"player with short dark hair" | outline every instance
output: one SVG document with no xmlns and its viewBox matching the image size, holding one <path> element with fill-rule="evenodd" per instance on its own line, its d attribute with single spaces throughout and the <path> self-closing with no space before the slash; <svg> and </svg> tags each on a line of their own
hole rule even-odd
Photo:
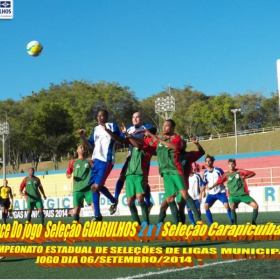
<svg viewBox="0 0 280 280">
<path fill-rule="evenodd" d="M 183 171 L 179 159 L 179 155 L 181 147 L 181 137 L 174 133 L 176 124 L 173 120 L 169 119 L 164 121 L 163 128 L 163 134 L 161 137 L 148 133 L 149 138 L 141 140 L 138 140 L 140 144 L 150 145 L 156 151 L 158 159 L 159 173 L 163 177 L 164 181 L 164 186 L 167 203 L 171 210 L 172 216 L 176 224 L 179 224 L 178 209 L 174 197 L 180 192 L 183 200 L 187 201 L 190 206 L 194 212 L 196 216 L 197 220 L 199 220 L 199 216 L 193 201 L 191 197 L 188 194 L 185 188 Z"/>
<path fill-rule="evenodd" d="M 91 172 L 91 176 L 90 181 L 92 192 L 92 196 L 94 207 L 94 214 L 93 221 L 102 221 L 102 216 L 100 210 L 100 192 L 102 192 L 113 204 L 117 202 L 115 198 L 111 194 L 107 188 L 104 185 L 108 176 L 113 168 L 115 159 L 115 140 L 111 137 L 109 131 L 117 135 L 121 135 L 119 129 L 115 122 L 108 122 L 109 115 L 107 110 L 99 110 L 97 116 L 98 125 L 94 128 L 92 133 L 89 139 L 85 139 L 84 131 L 85 130 L 81 129 L 77 132 L 87 147 L 90 149 L 94 148 L 92 156 L 93 162 L 94 164 Z"/>
<path fill-rule="evenodd" d="M 214 157 L 208 154 L 205 158 L 205 164 L 207 168 L 208 169 L 204 171 L 203 180 L 205 182 L 206 188 L 208 191 L 204 206 L 206 212 L 206 216 L 210 224 L 210 226 L 213 222 L 212 214 L 210 210 L 214 203 L 218 200 L 222 202 L 226 210 L 231 223 L 233 222 L 231 215 L 231 211 L 228 203 L 228 199 L 226 195 L 226 190 L 225 186 L 221 183 L 222 184 L 218 184 L 213 187 L 214 184 L 224 173 L 222 169 L 217 167 L 214 167 L 214 163 L 215 159 Z"/>
<path fill-rule="evenodd" d="M 43 206 L 41 198 L 41 194 L 43 195 L 44 199 L 47 199 L 45 195 L 43 187 L 42 187 L 40 179 L 38 177 L 34 176 L 34 168 L 32 167 L 28 170 L 29 176 L 25 177 L 21 183 L 19 191 L 22 196 L 26 195 L 27 199 L 27 221 L 30 222 L 31 218 L 32 210 L 33 210 L 35 206 L 40 214 L 41 224 L 44 224 L 44 217 Z"/>
<path fill-rule="evenodd" d="M 184 183 L 186 191 L 188 192 L 189 186 L 189 176 L 191 172 L 192 168 L 192 163 L 193 163 L 203 156 L 206 153 L 196 137 L 192 137 L 191 140 L 196 146 L 198 150 L 199 151 L 186 151 L 187 144 L 185 140 L 181 139 L 181 147 L 179 155 L 179 161 L 182 168 L 183 174 Z M 179 221 L 183 223 L 184 225 L 185 221 L 185 208 L 186 202 L 183 198 L 182 200 L 182 195 L 179 193 L 176 198 L 178 206 L 179 206 Z M 159 222 L 163 222 L 166 216 L 166 211 L 168 207 L 168 205 L 166 201 L 166 196 L 164 196 L 161 204 L 159 218 Z M 201 221 L 201 214 L 199 211 L 197 219 Z"/>
<path fill-rule="evenodd" d="M 192 167 L 188 179 L 188 191 L 189 195 L 193 198 L 195 204 L 198 212 L 201 214 L 200 205 L 202 197 L 202 193 L 203 193 L 205 188 L 204 183 L 199 173 L 196 172 L 196 167 Z M 186 206 L 189 219 L 192 225 L 195 225 L 195 220 L 194 222 L 193 214 L 188 204 Z"/>
<path fill-rule="evenodd" d="M 252 220 L 252 224 L 256 226 L 256 221 L 258 214 L 258 205 L 256 201 L 249 195 L 247 184 L 245 180 L 251 178 L 255 176 L 255 172 L 249 170 L 241 169 L 236 168 L 236 159 L 229 159 L 228 164 L 229 170 L 223 174 L 212 187 L 213 188 L 216 186 L 225 182 L 227 182 L 227 187 L 229 191 L 229 201 L 231 210 L 231 214 L 233 219 L 233 224 L 237 225 L 237 217 L 235 209 L 236 209 L 238 204 L 242 202 L 247 204 L 253 208 Z"/>
<path fill-rule="evenodd" d="M 69 180 L 73 175 L 73 203 L 74 211 L 73 220 L 79 222 L 81 208 L 83 208 L 84 204 L 84 199 L 88 205 L 92 205 L 92 194 L 91 187 L 90 183 L 91 171 L 93 164 L 93 160 L 84 158 L 85 149 L 84 145 L 78 145 L 77 150 L 78 158 L 73 160 L 69 161 L 68 168 L 66 172 L 66 176 Z"/>
<path fill-rule="evenodd" d="M 1 204 L 2 210 L 2 217 L 5 224 L 7 223 L 8 212 L 10 207 L 13 203 L 13 196 L 11 188 L 6 184 L 8 184 L 8 180 L 3 180 L 3 185 L 0 189 Z M 11 198 L 11 202 L 10 200 Z"/>
</svg>

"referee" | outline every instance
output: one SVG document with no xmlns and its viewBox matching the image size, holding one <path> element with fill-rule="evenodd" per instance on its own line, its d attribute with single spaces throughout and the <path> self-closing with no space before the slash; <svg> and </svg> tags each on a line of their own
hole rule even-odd
<svg viewBox="0 0 280 280">
<path fill-rule="evenodd" d="M 13 197 L 11 188 L 7 185 L 8 183 L 8 181 L 7 180 L 3 180 L 3 185 L 0 189 L 1 204 L 2 210 L 2 215 L 5 225 L 7 222 L 8 210 L 11 204 L 13 204 Z M 11 198 L 11 202 L 10 200 Z"/>
</svg>

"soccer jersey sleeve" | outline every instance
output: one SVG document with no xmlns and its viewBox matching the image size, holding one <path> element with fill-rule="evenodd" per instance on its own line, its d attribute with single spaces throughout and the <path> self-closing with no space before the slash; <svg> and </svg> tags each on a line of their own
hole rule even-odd
<svg viewBox="0 0 280 280">
<path fill-rule="evenodd" d="M 42 187 L 40 179 L 37 177 L 35 177 L 38 184 L 38 187 Z"/>
<path fill-rule="evenodd" d="M 153 141 L 151 141 L 147 143 L 144 141 L 147 139 L 143 139 L 144 143 L 142 149 L 146 152 L 150 154 L 151 154 L 151 157 L 156 151 L 156 144 L 153 143 L 157 141 L 151 142 Z"/>
<path fill-rule="evenodd" d="M 224 174 L 220 177 L 219 178 L 217 181 L 218 184 L 222 184 L 228 180 L 228 178 L 227 173 L 222 173 Z"/>
<path fill-rule="evenodd" d="M 255 175 L 255 172 L 248 170 L 238 169 L 238 171 L 242 176 L 243 177 L 247 176 L 252 174 Z"/>
<path fill-rule="evenodd" d="M 205 170 L 203 174 L 203 180 L 206 186 L 208 184 L 207 175 L 207 170 Z"/>
<path fill-rule="evenodd" d="M 180 150 L 181 148 L 181 139 L 178 135 L 174 135 L 174 138 L 173 136 L 170 142 L 171 143 L 175 144 L 177 149 Z"/>
<path fill-rule="evenodd" d="M 189 151 L 191 152 L 186 152 L 187 157 L 190 164 L 198 160 L 201 156 L 200 152 L 198 151 Z"/>
<path fill-rule="evenodd" d="M 157 141 L 152 139 L 153 138 L 147 138 L 143 139 L 143 145 L 155 147 L 157 146 Z"/>
<path fill-rule="evenodd" d="M 143 127 L 146 129 L 149 129 L 153 127 L 152 125 L 147 123 L 143 123 Z"/>
<path fill-rule="evenodd" d="M 118 135 L 122 134 L 121 133 L 118 126 L 115 122 L 111 123 L 106 123 L 107 128 L 111 130 L 114 134 Z"/>
<path fill-rule="evenodd" d="M 69 161 L 68 166 L 68 170 L 67 168 L 66 174 L 70 174 L 71 175 L 72 174 L 74 170 L 74 166 L 75 160 L 71 160 L 73 161 Z"/>
<path fill-rule="evenodd" d="M 216 172 L 221 176 L 225 173 L 224 172 L 221 168 L 215 167 Z"/>
<path fill-rule="evenodd" d="M 94 129 L 91 135 L 89 139 L 88 137 L 88 142 L 90 143 L 93 148 L 94 146 Z"/>
<path fill-rule="evenodd" d="M 248 170 L 242 170 L 238 169 L 238 171 L 242 177 L 247 176 L 252 174 L 255 175 L 255 172 Z M 243 179 L 244 188 L 245 192 L 249 195 L 249 191 L 247 183 L 245 179 Z"/>
<path fill-rule="evenodd" d="M 26 186 L 26 182 L 28 177 L 25 177 L 21 183 L 20 186 L 19 190 L 22 191 Z"/>
<path fill-rule="evenodd" d="M 131 134 L 131 130 L 132 130 L 134 126 L 132 125 L 128 125 L 130 126 L 126 126 L 126 130 L 128 134 Z M 122 138 L 126 138 L 126 135 L 121 131 L 120 130 L 120 135 Z"/>
</svg>

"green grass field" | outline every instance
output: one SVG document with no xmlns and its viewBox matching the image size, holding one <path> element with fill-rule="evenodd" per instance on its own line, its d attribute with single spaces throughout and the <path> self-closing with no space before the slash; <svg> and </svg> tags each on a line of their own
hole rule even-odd
<svg viewBox="0 0 280 280">
<path fill-rule="evenodd" d="M 194 267 L 159 267 L 125 267 L 111 268 L 106 266 L 97 268 L 93 267 L 71 268 L 73 267 L 59 268 L 53 267 L 47 269 L 35 264 L 35 258 L 28 258 L 20 257 L 16 258 L 8 257 L 0 261 L 0 272 L 1 278 L 9 278 L 28 279 L 32 278 L 43 279 L 100 279 L 125 278 L 180 279 L 184 278 L 193 279 L 204 278 L 219 279 L 244 279 L 272 279 L 270 278 L 278 279 L 280 274 L 280 269 L 279 260 L 275 259 L 271 260 L 250 260 L 222 259 L 220 253 L 217 259 L 205 259 L 202 266 L 198 265 L 196 259 Z M 208 239 L 204 241 L 194 241 L 189 244 L 187 242 L 169 241 L 162 240 L 146 243 L 142 243 L 134 241 L 128 242 L 76 242 L 73 246 L 89 246 L 93 247 L 100 246 L 112 246 L 127 247 L 135 246 L 139 247 L 146 246 L 167 248 L 165 247 L 181 248 L 179 249 L 196 247 L 211 248 L 228 248 L 276 248 L 280 249 L 280 241 L 242 241 L 236 242 L 228 241 L 211 241 Z M 265 224 L 269 221 L 279 226 L 280 219 L 278 212 L 260 212 L 258 219 L 258 224 Z M 251 220 L 251 213 L 238 213 L 238 224 L 244 224 Z M 221 224 L 228 224 L 228 218 L 226 214 L 213 214 L 214 220 Z M 116 217 L 104 217 L 104 221 L 130 221 L 130 217 Z M 60 220 L 66 223 L 72 223 L 71 218 L 52 218 L 51 220 L 56 223 Z M 68 243 L 57 243 L 47 242 L 42 245 L 61 245 L 68 246 Z M 157 216 L 151 216 L 151 223 L 157 223 Z M 32 219 L 32 223 L 39 223 L 41 219 Z M 82 224 L 90 218 L 81 218 Z M 172 221 L 171 216 L 167 216 L 166 221 Z M 206 218 L 203 214 L 202 219 L 206 222 Z M 24 242 L 18 245 L 27 245 Z M 18 222 L 25 223 L 23 219 Z M 46 219 L 45 223 L 50 220 Z"/>
</svg>

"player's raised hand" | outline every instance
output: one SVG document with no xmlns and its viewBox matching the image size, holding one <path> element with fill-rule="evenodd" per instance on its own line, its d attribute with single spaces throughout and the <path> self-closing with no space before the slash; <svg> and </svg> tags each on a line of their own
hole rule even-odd
<svg viewBox="0 0 280 280">
<path fill-rule="evenodd" d="M 198 143 L 198 139 L 195 137 L 191 137 L 191 139 L 190 139 L 194 144 Z"/>
<path fill-rule="evenodd" d="M 125 135 L 127 132 L 127 130 L 125 125 L 124 124 L 123 122 L 121 126 L 121 130 Z"/>
<path fill-rule="evenodd" d="M 83 137 L 84 135 L 84 129 L 79 129 L 78 132 L 77 132 L 80 137 Z"/>
</svg>

